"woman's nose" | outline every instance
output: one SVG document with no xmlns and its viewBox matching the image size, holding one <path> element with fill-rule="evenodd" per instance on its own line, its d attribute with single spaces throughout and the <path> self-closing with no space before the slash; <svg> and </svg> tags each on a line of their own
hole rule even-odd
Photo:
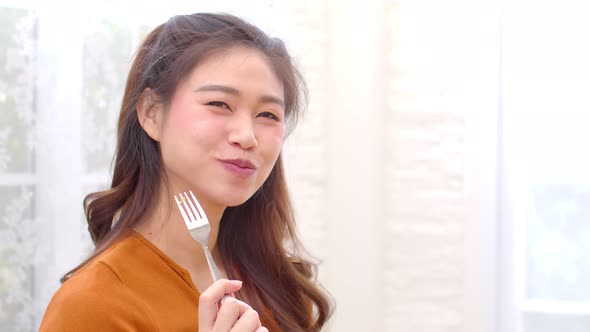
<svg viewBox="0 0 590 332">
<path fill-rule="evenodd" d="M 232 145 L 237 145 L 242 149 L 247 150 L 252 149 L 256 147 L 258 143 L 256 137 L 253 120 L 248 116 L 234 116 L 234 119 L 232 119 L 231 127 L 229 131 L 229 140 Z"/>
</svg>

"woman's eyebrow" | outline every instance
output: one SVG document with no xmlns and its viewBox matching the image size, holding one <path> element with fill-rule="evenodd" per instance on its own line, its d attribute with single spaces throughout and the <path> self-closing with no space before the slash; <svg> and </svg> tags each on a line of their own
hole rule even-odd
<svg viewBox="0 0 590 332">
<path fill-rule="evenodd" d="M 272 103 L 277 104 L 283 108 L 285 107 L 284 102 L 282 99 L 274 96 L 268 95 L 263 95 L 262 97 L 261 95 L 260 101 L 263 103 Z"/>
<path fill-rule="evenodd" d="M 240 91 L 232 87 L 221 85 L 211 84 L 209 85 L 204 85 L 194 90 L 194 92 L 201 92 L 206 91 L 204 92 L 213 91 L 224 92 L 230 94 L 238 96 L 240 95 Z"/>
<path fill-rule="evenodd" d="M 195 92 L 212 92 L 210 91 L 218 92 L 222 92 L 237 96 L 240 96 L 241 94 L 239 90 L 235 88 L 227 86 L 215 84 L 207 84 L 209 85 L 204 85 L 192 91 Z M 284 108 L 285 106 L 284 101 L 280 98 L 275 96 L 269 95 L 262 95 L 259 100 L 264 103 L 274 103 Z"/>
</svg>

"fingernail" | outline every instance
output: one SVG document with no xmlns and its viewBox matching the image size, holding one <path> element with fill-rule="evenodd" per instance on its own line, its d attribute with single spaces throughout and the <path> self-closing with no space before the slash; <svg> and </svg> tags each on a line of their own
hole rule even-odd
<svg viewBox="0 0 590 332">
<path fill-rule="evenodd" d="M 236 285 L 240 286 L 244 283 L 242 281 L 238 280 L 232 280 L 232 283 Z"/>
</svg>

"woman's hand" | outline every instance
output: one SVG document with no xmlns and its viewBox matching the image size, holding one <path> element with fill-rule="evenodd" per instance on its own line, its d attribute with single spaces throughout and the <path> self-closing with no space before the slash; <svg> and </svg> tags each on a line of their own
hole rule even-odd
<svg viewBox="0 0 590 332">
<path fill-rule="evenodd" d="M 214 283 L 205 291 L 200 295 L 199 304 L 199 331 L 204 332 L 269 332 L 266 328 L 262 327 L 259 318 L 258 313 L 247 304 L 232 297 L 226 297 L 219 308 L 219 304 L 225 295 L 231 294 L 239 290 L 242 285 L 242 281 L 221 279 Z"/>
</svg>

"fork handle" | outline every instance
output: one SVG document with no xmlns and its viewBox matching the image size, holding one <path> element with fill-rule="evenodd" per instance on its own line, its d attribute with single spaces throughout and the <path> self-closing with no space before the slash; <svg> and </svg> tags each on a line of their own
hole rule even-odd
<svg viewBox="0 0 590 332">
<path fill-rule="evenodd" d="M 213 282 L 215 282 L 221 278 L 221 276 L 218 268 L 212 256 L 208 247 L 208 246 L 203 245 L 203 247 L 205 254 L 209 267 Z"/>
<path fill-rule="evenodd" d="M 208 247 L 208 246 L 203 245 L 203 247 L 205 254 L 209 267 L 213 282 L 215 282 L 220 279 L 220 273 L 216 263 L 215 262 L 212 256 Z M 227 298 L 235 296 L 226 295 L 222 298 L 221 303 L 223 304 Z"/>
</svg>

